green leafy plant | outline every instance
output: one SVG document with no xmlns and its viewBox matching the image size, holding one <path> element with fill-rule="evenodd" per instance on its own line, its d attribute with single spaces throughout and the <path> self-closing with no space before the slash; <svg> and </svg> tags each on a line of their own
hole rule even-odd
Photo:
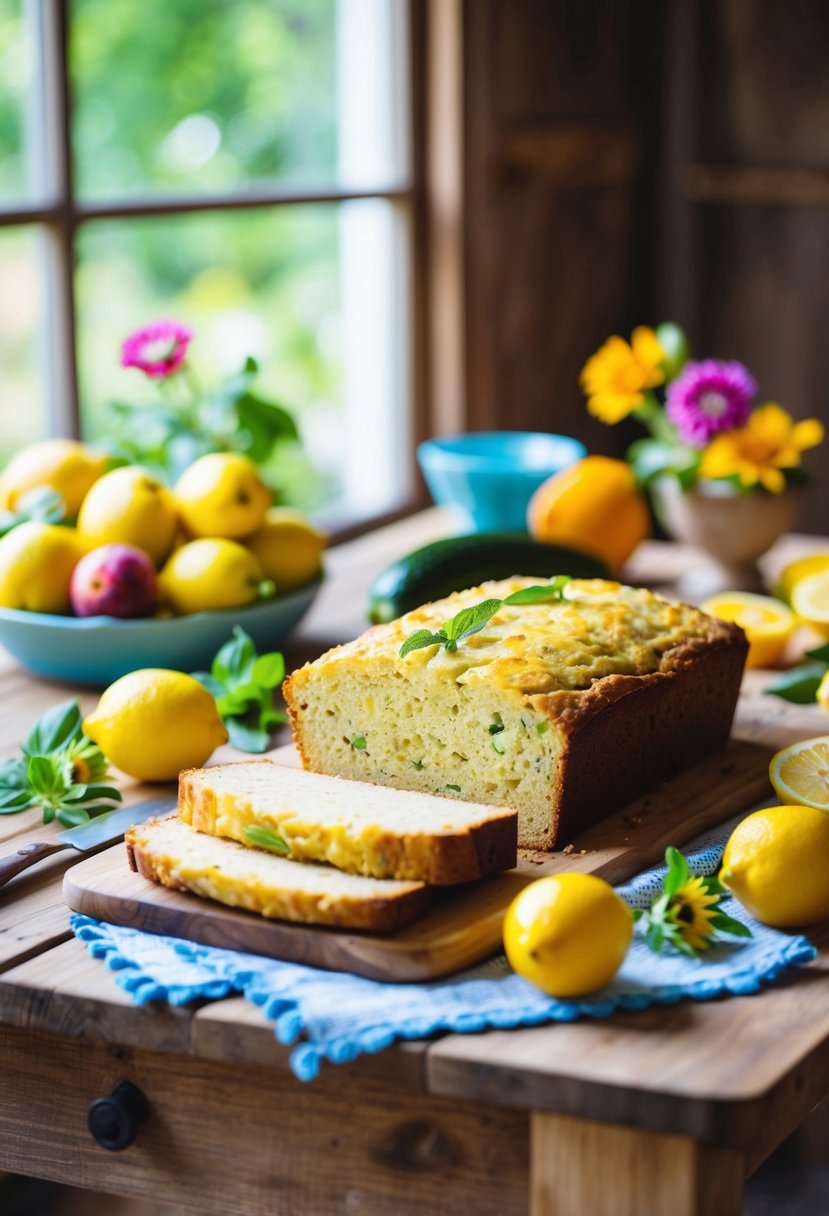
<svg viewBox="0 0 829 1216">
<path fill-rule="evenodd" d="M 270 829 L 257 825 L 249 825 L 243 832 L 245 839 L 251 845 L 274 852 L 280 855 L 287 855 L 290 850 L 284 839 Z"/>
<path fill-rule="evenodd" d="M 111 402 L 113 433 L 105 446 L 116 460 L 152 466 L 171 481 L 198 457 L 210 452 L 242 452 L 260 466 L 269 460 L 276 446 L 283 441 L 299 442 L 295 420 L 287 410 L 253 390 L 259 369 L 256 359 L 248 357 L 240 371 L 209 391 L 204 389 L 186 355 L 193 333 L 177 321 L 160 321 L 129 335 L 123 345 L 122 364 L 142 371 L 160 390 L 157 403 L 137 405 L 120 401 Z"/>
<path fill-rule="evenodd" d="M 527 587 L 515 592 L 503 599 L 492 598 L 462 610 L 447 622 L 436 633 L 426 629 L 418 630 L 406 639 L 398 652 L 402 658 L 413 651 L 436 644 L 444 646 L 447 652 L 456 651 L 460 642 L 483 629 L 496 613 L 505 605 L 524 605 L 563 600 L 564 589 L 571 580 L 569 576 L 558 575 L 547 584 Z"/>
<path fill-rule="evenodd" d="M 230 640 L 222 646 L 214 658 L 209 672 L 193 672 L 193 676 L 213 695 L 233 746 L 245 752 L 260 753 L 268 748 L 271 728 L 286 722 L 286 715 L 274 707 L 274 690 L 280 687 L 285 675 L 285 666 L 282 654 L 275 652 L 259 656 L 249 635 L 237 624 Z"/>
<path fill-rule="evenodd" d="M 109 764 L 100 749 L 83 734 L 82 717 L 77 701 L 71 700 L 50 709 L 36 722 L 21 746 L 22 757 L 9 759 L 0 764 L 0 814 L 13 814 L 32 807 L 42 807 L 43 822 L 48 823 L 56 819 L 65 826 L 72 827 L 86 822 L 93 816 L 113 809 L 113 804 L 122 800 L 121 791 L 106 783 Z"/>
<path fill-rule="evenodd" d="M 66 511 L 62 497 L 48 486 L 41 486 L 33 489 L 23 496 L 14 511 L 0 511 L 0 538 L 21 523 L 33 521 L 56 525 L 64 523 L 66 519 Z"/>
<path fill-rule="evenodd" d="M 647 910 L 633 909 L 633 917 L 643 930 L 646 944 L 658 954 L 666 943 L 688 956 L 696 958 L 699 952 L 707 949 L 716 932 L 725 932 L 733 936 L 748 938 L 752 937 L 751 930 L 741 922 L 725 914 L 721 908 L 722 900 L 730 894 L 714 876 L 691 876 L 687 859 L 674 846 L 668 846 L 665 855 L 667 869 L 661 893 Z"/>
<path fill-rule="evenodd" d="M 809 704 L 816 701 L 818 689 L 829 668 L 829 642 L 805 652 L 805 657 L 810 660 L 782 673 L 767 687 L 766 692 L 794 704 Z"/>
</svg>

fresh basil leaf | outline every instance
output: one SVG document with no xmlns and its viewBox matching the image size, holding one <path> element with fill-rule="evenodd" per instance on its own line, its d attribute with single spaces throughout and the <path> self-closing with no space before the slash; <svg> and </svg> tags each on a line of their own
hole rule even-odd
<svg viewBox="0 0 829 1216">
<path fill-rule="evenodd" d="M 249 699 L 238 697 L 235 692 L 231 692 L 216 698 L 216 703 L 219 714 L 223 718 L 230 716 L 244 716 L 250 707 Z"/>
<path fill-rule="evenodd" d="M 91 816 L 88 810 L 78 806 L 67 807 L 63 805 L 56 809 L 54 813 L 59 822 L 68 827 L 78 826 L 89 821 Z"/>
<path fill-rule="evenodd" d="M 688 879 L 689 873 L 688 863 L 682 853 L 673 846 L 666 848 L 665 861 L 669 868 L 664 880 L 663 887 L 663 892 L 669 896 L 673 896 Z"/>
<path fill-rule="evenodd" d="M 260 729 L 267 730 L 274 726 L 283 725 L 288 721 L 287 715 L 271 706 L 261 710 L 260 714 L 259 723 Z"/>
<path fill-rule="evenodd" d="M 254 664 L 251 677 L 253 683 L 267 689 L 272 689 L 281 685 L 285 677 L 285 663 L 282 654 L 277 651 L 258 657 Z"/>
<path fill-rule="evenodd" d="M 826 665 L 815 663 L 801 665 L 781 674 L 765 690 L 767 694 L 776 696 L 795 704 L 810 704 L 816 701 L 817 691 L 826 671 Z"/>
<path fill-rule="evenodd" d="M 253 642 L 249 636 L 240 626 L 236 625 L 233 630 L 233 636 L 219 651 L 217 657 L 226 671 L 228 679 L 234 683 L 247 681 L 254 662 L 256 654 Z"/>
<path fill-rule="evenodd" d="M 262 730 L 258 730 L 248 725 L 241 719 L 237 717 L 229 717 L 224 720 L 227 728 L 230 742 L 234 747 L 241 751 L 255 754 L 264 752 L 268 748 L 270 740 L 268 733 Z"/>
<path fill-rule="evenodd" d="M 564 588 L 571 580 L 570 576 L 560 575 L 555 577 L 547 584 L 527 587 L 513 593 L 504 599 L 503 603 L 509 605 L 529 605 L 544 602 L 562 600 Z"/>
<path fill-rule="evenodd" d="M 62 703 L 49 710 L 37 721 L 22 745 L 22 751 L 26 756 L 44 755 L 65 746 L 76 738 L 80 738 L 82 719 L 78 703 L 75 699 Z"/>
<path fill-rule="evenodd" d="M 427 629 L 422 629 L 409 636 L 404 642 L 400 648 L 399 653 L 400 657 L 404 657 L 412 651 L 430 646 L 434 644 L 445 644 L 447 640 L 446 635 L 441 632 L 437 633 L 433 633 Z"/>
<path fill-rule="evenodd" d="M 806 650 L 805 655 L 809 658 L 820 662 L 829 665 L 829 641 L 822 645 L 813 649 Z"/>
<path fill-rule="evenodd" d="M 192 672 L 192 676 L 216 698 L 220 697 L 226 693 L 226 685 L 212 673 L 204 672 Z"/>
<path fill-rule="evenodd" d="M 493 598 L 461 610 L 444 625 L 442 630 L 449 641 L 457 642 L 472 634 L 481 630 L 498 611 L 502 607 L 503 600 Z"/>
<path fill-rule="evenodd" d="M 244 829 L 243 834 L 247 842 L 255 846 L 284 855 L 288 854 L 290 850 L 285 840 L 272 830 L 259 825 L 250 825 Z"/>
<path fill-rule="evenodd" d="M 51 795 L 65 788 L 63 779 L 55 763 L 49 757 L 38 755 L 30 756 L 27 767 L 27 780 L 33 791 L 41 795 Z"/>
</svg>

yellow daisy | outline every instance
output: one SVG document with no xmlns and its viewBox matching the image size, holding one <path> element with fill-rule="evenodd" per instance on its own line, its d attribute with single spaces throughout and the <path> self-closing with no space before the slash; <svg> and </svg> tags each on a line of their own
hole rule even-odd
<svg viewBox="0 0 829 1216">
<path fill-rule="evenodd" d="M 581 372 L 580 383 L 588 398 L 587 407 L 590 413 L 609 425 L 617 424 L 644 402 L 644 391 L 664 383 L 665 375 L 663 365 L 665 354 L 652 328 L 640 325 L 633 331 L 630 345 L 618 336 L 611 336 L 598 351 L 590 357 Z"/>
<path fill-rule="evenodd" d="M 684 940 L 694 950 L 706 950 L 710 944 L 710 940 L 716 930 L 713 922 L 716 917 L 721 895 L 710 891 L 704 877 L 694 877 L 685 882 L 672 896 L 670 902 L 670 913 Z"/>
<path fill-rule="evenodd" d="M 708 479 L 738 477 L 742 486 L 748 489 L 760 484 L 773 493 L 783 493 L 787 484 L 783 470 L 799 467 L 803 450 L 819 445 L 824 440 L 824 427 L 818 419 L 811 419 L 795 423 L 793 417 L 775 403 L 768 403 L 756 409 L 743 427 L 717 435 L 704 452 L 699 471 L 700 477 Z"/>
</svg>

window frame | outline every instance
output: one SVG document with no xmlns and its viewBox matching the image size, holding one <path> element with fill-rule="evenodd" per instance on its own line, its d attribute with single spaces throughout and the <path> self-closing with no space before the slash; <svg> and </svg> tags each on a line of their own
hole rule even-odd
<svg viewBox="0 0 829 1216">
<path fill-rule="evenodd" d="M 75 293 L 76 250 L 79 231 L 90 221 L 180 216 L 201 213 L 268 209 L 301 204 L 334 204 L 357 200 L 381 199 L 395 205 L 404 215 L 410 268 L 408 341 L 411 491 L 381 515 L 345 520 L 333 535 L 344 539 L 374 524 L 405 515 L 424 500 L 416 491 L 414 447 L 426 434 L 426 378 L 423 234 L 426 213 L 423 203 L 423 69 L 424 13 L 420 0 L 406 0 L 407 18 L 409 172 L 405 177 L 364 188 L 284 189 L 269 183 L 227 192 L 198 195 L 153 193 L 127 199 L 84 201 L 76 194 L 72 146 L 72 92 L 69 66 L 70 0 L 34 0 L 35 37 L 43 78 L 40 85 L 43 172 L 46 186 L 43 201 L 0 206 L 0 229 L 39 228 L 46 235 L 45 284 L 46 308 L 44 358 L 47 371 L 47 433 L 78 438 L 82 435 L 77 358 L 78 327 Z"/>
</svg>

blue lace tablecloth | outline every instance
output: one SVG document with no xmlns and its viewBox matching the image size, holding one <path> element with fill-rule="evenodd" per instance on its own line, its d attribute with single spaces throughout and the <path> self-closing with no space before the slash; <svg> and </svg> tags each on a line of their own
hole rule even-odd
<svg viewBox="0 0 829 1216">
<path fill-rule="evenodd" d="M 732 898 L 722 909 L 751 927 L 753 939 L 723 939 L 696 961 L 667 948 L 658 956 L 646 947 L 637 929 L 629 954 L 613 981 L 601 991 L 576 1001 L 550 998 L 512 972 L 503 954 L 446 980 L 427 984 L 391 984 L 150 934 L 74 915 L 71 924 L 76 936 L 87 943 L 92 956 L 103 960 L 137 1005 L 161 1000 L 173 1005 L 240 994 L 263 1009 L 281 1043 L 294 1045 L 289 1064 L 299 1080 L 315 1078 L 324 1059 L 337 1064 L 389 1046 L 394 1040 L 422 1038 L 443 1030 L 464 1033 L 608 1016 L 618 1009 L 642 1009 L 652 1005 L 756 993 L 786 968 L 811 961 L 817 953 L 805 937 L 784 934 L 759 924 Z M 709 874 L 718 868 L 724 845 L 737 819 L 685 848 L 693 874 Z M 664 868 L 657 867 L 617 890 L 634 907 L 647 907 L 661 887 Z"/>
</svg>

